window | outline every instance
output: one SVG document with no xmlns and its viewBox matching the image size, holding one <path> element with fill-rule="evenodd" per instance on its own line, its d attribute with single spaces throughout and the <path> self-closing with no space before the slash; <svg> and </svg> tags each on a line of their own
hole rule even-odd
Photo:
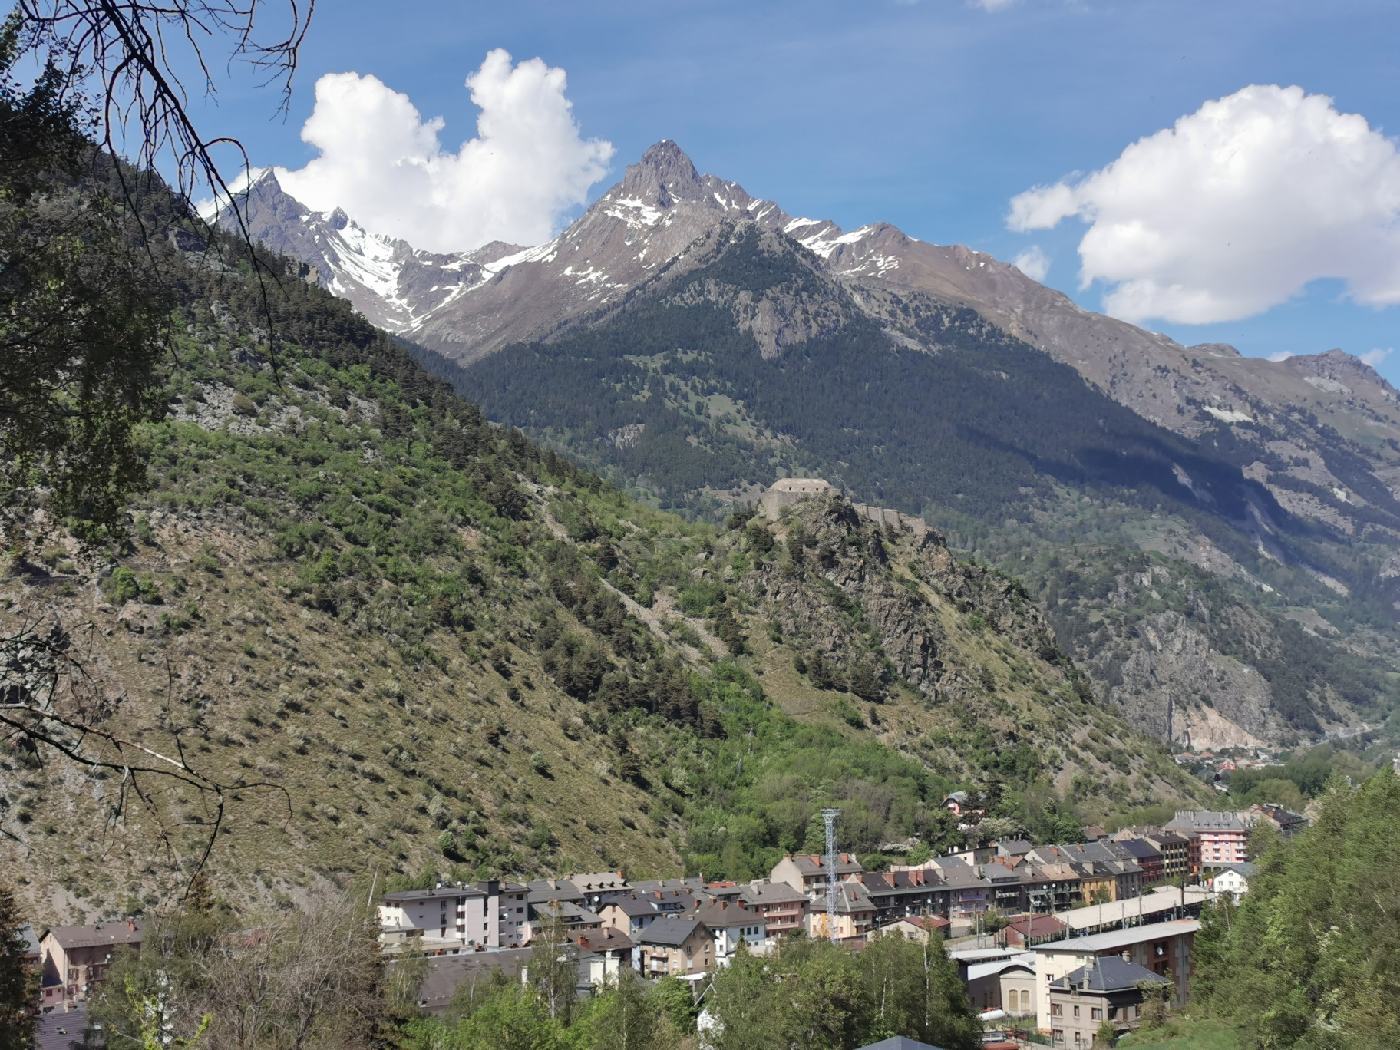
<svg viewBox="0 0 1400 1050">
<path fill-rule="evenodd" d="M 1091 1008 L 1090 1017 L 1093 1020 L 1103 1020 L 1103 1010 L 1100 1008 Z"/>
<path fill-rule="evenodd" d="M 1052 1029 L 1052 1039 L 1055 1044 L 1064 1044 L 1064 1033 L 1062 1029 L 1055 1028 L 1057 1029 Z"/>
<path fill-rule="evenodd" d="M 1050 1012 L 1052 1016 L 1062 1016 L 1063 1012 L 1063 1006 L 1059 1003 L 1052 1003 Z"/>
<path fill-rule="evenodd" d="M 1077 1003 L 1073 1007 L 1073 1017 L 1077 1019 L 1080 1017 L 1080 1007 Z"/>
</svg>

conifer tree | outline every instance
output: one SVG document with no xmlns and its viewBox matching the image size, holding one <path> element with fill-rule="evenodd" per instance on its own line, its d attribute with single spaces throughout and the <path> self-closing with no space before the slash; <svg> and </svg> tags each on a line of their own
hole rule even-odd
<svg viewBox="0 0 1400 1050">
<path fill-rule="evenodd" d="M 17 901 L 9 888 L 0 883 L 0 1050 L 29 1050 L 33 1042 L 34 1010 L 37 994 L 37 976 L 25 963 L 26 942 L 20 931 L 22 925 Z"/>
</svg>

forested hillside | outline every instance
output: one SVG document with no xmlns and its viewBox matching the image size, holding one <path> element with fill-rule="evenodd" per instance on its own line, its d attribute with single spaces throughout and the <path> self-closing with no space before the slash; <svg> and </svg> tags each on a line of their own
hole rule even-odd
<svg viewBox="0 0 1400 1050">
<path fill-rule="evenodd" d="M 152 186 L 145 216 L 160 232 L 150 246 L 175 308 L 166 418 L 141 433 L 150 489 L 132 509 L 129 540 L 86 545 L 49 527 L 9 556 L 2 595 L 5 632 L 40 629 L 56 641 L 59 693 L 103 698 L 101 725 L 160 753 L 181 754 L 202 778 L 231 787 L 222 814 L 192 785 L 171 784 L 138 801 L 119 775 L 67 765 L 45 750 L 5 752 L 1 847 L 36 915 L 132 908 L 181 884 L 220 820 L 208 868 L 231 897 L 277 895 L 349 877 L 457 870 L 487 874 L 595 867 L 748 876 L 803 842 L 821 805 L 844 806 L 846 847 L 867 852 L 891 837 L 949 835 L 935 803 L 955 783 L 984 789 L 997 812 L 1028 828 L 1061 828 L 1109 809 L 1199 791 L 1148 742 L 1088 700 L 1025 596 L 952 558 L 940 541 L 883 536 L 836 505 L 812 508 L 829 519 L 718 529 L 650 510 L 515 433 L 494 426 L 339 301 L 289 275 L 258 282 L 231 239 L 199 229 Z M 879 612 L 898 593 L 939 667 L 914 667 Z M 806 608 L 808 633 L 779 629 L 782 608 Z"/>
</svg>

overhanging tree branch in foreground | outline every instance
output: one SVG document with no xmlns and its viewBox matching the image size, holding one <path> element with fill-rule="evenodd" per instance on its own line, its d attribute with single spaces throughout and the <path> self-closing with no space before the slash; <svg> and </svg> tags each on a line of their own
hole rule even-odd
<svg viewBox="0 0 1400 1050">
<path fill-rule="evenodd" d="M 204 187 L 218 199 L 232 199 L 231 187 L 221 173 L 214 154 L 223 147 L 237 152 L 245 173 L 250 170 L 247 155 L 237 137 L 205 134 L 190 115 L 191 80 L 205 97 L 217 95 L 219 83 L 211 68 L 221 61 L 229 69 L 243 63 L 261 78 L 262 85 L 279 93 L 279 112 L 286 112 L 302 46 L 314 12 L 313 0 L 18 0 L 22 50 L 57 72 L 66 93 L 96 97 L 101 143 L 113 157 L 123 156 L 141 170 L 157 170 L 163 160 L 173 164 L 176 190 L 189 202 Z M 234 202 L 239 225 L 246 238 L 241 206 Z"/>
</svg>

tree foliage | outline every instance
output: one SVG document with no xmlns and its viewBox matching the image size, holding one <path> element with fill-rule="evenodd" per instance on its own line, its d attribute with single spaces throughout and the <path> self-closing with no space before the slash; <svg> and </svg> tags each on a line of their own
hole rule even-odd
<svg viewBox="0 0 1400 1050">
<path fill-rule="evenodd" d="M 842 1050 L 899 1034 L 954 1050 L 971 1050 L 981 1044 L 981 1031 L 956 970 L 936 937 L 924 944 L 897 936 L 879 936 L 858 955 L 824 941 L 786 941 L 774 955 L 762 957 L 741 953 L 731 965 L 718 973 L 707 1005 L 715 1023 L 713 1050 Z"/>
<path fill-rule="evenodd" d="M 1354 788 L 1336 779 L 1321 800 L 1321 809 L 1311 828 L 1291 840 L 1280 841 L 1260 859 L 1240 906 L 1222 903 L 1206 913 L 1198 938 L 1195 993 L 1213 1013 L 1238 1023 L 1252 1046 L 1263 1048 L 1299 1047 L 1308 1050 L 1340 1050 L 1347 1047 L 1400 1045 L 1400 922 L 1400 871 L 1394 863 L 1394 821 L 1400 810 L 1400 780 L 1387 769 Z"/>
</svg>

